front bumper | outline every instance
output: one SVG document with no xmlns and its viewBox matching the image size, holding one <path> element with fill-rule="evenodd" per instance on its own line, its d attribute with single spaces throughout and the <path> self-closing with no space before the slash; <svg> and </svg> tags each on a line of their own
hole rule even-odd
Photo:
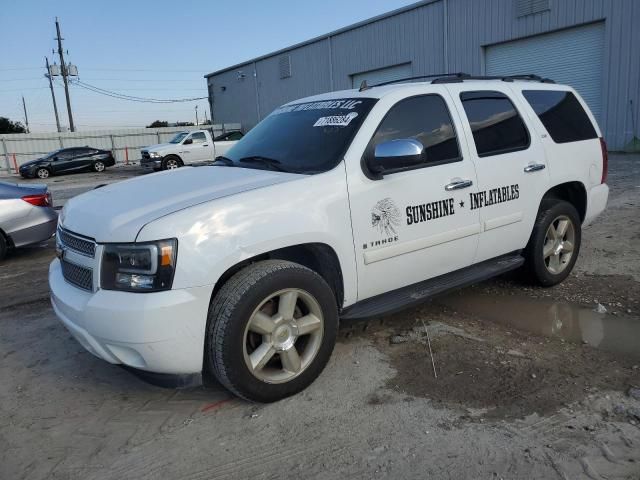
<svg viewBox="0 0 640 480">
<path fill-rule="evenodd" d="M 170 374 L 194 374 L 202 371 L 206 323 L 212 286 L 208 286 L 151 293 L 134 293 L 103 290 L 99 289 L 95 292 L 83 291 L 66 282 L 62 275 L 60 261 L 56 259 L 50 264 L 49 279 L 52 306 L 56 314 L 70 332 L 84 348 L 94 355 L 113 364 L 119 364 L 150 372 Z"/>
<path fill-rule="evenodd" d="M 158 170 L 161 168 L 162 162 L 162 158 L 143 158 L 141 161 L 141 165 L 144 169 L 151 170 Z"/>
<path fill-rule="evenodd" d="M 587 200 L 587 209 L 583 223 L 583 227 L 592 223 L 595 218 L 601 214 L 605 209 L 608 201 L 609 189 L 608 185 L 603 183 L 590 189 Z"/>
<path fill-rule="evenodd" d="M 31 178 L 35 177 L 35 175 L 36 167 L 29 167 L 23 168 L 25 167 L 20 167 L 19 170 L 20 175 L 24 178 Z"/>
</svg>

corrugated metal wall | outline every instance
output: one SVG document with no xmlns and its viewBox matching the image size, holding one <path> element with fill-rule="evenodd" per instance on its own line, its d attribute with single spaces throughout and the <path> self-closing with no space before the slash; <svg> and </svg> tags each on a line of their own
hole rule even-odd
<svg viewBox="0 0 640 480">
<path fill-rule="evenodd" d="M 548 11 L 517 17 L 517 0 L 430 0 L 371 21 L 338 31 L 291 50 L 291 77 L 281 80 L 278 69 L 280 52 L 209 77 L 211 110 L 216 122 L 240 122 L 248 129 L 280 104 L 315 93 L 351 88 L 351 75 L 410 62 L 413 75 L 461 71 L 477 74 L 485 73 L 485 48 L 491 45 L 600 21 L 604 22 L 604 52 L 602 70 L 602 100 L 601 127 L 612 149 L 621 149 L 632 137 L 632 114 L 638 124 L 640 97 L 640 27 L 640 0 L 552 0 Z M 238 81 L 237 70 L 246 70 L 246 78 Z"/>
<path fill-rule="evenodd" d="M 6 134 L 0 135 L 0 157 L 5 158 L 0 164 L 0 170 L 13 171 L 18 166 L 27 161 L 34 159 L 61 148 L 80 146 L 89 146 L 113 151 L 118 162 L 124 162 L 127 157 L 129 161 L 137 161 L 140 157 L 140 149 L 150 145 L 167 142 L 179 131 L 212 128 L 215 136 L 229 130 L 239 130 L 242 126 L 238 123 L 216 124 L 212 126 L 170 127 L 152 129 L 148 128 L 52 133 Z"/>
<path fill-rule="evenodd" d="M 602 121 L 602 86 L 605 26 L 603 21 L 590 24 L 574 27 L 485 47 L 485 68 L 488 75 L 518 74 L 524 72 L 534 72 L 540 76 L 554 79 L 558 83 L 571 84 L 586 101 L 598 122 Z"/>
</svg>

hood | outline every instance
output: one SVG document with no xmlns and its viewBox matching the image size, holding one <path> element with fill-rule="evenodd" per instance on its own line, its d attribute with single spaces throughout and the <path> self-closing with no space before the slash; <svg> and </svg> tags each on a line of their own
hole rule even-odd
<svg viewBox="0 0 640 480">
<path fill-rule="evenodd" d="M 151 145 L 151 146 L 142 149 L 142 151 L 153 152 L 159 151 L 162 150 L 169 148 L 173 148 L 181 144 L 162 143 L 162 144 Z"/>
<path fill-rule="evenodd" d="M 25 162 L 20 165 L 20 168 L 25 167 L 29 167 L 37 164 L 46 159 L 43 158 L 37 158 L 39 159 L 32 160 Z"/>
<path fill-rule="evenodd" d="M 217 167 L 190 167 L 142 176 L 102 187 L 73 198 L 67 202 L 60 217 L 60 222 L 63 227 L 76 233 L 93 238 L 98 242 L 133 242 L 144 225 L 163 216 L 206 202 L 247 191 L 293 180 L 304 177 L 303 175 L 263 170 L 216 166 Z"/>
</svg>

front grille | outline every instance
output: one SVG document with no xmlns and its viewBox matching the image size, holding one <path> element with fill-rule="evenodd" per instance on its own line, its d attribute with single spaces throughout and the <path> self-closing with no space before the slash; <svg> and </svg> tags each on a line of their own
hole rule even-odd
<svg viewBox="0 0 640 480">
<path fill-rule="evenodd" d="M 94 242 L 77 236 L 61 228 L 58 228 L 57 235 L 62 246 L 86 256 L 93 258 L 95 254 L 95 250 L 96 246 Z"/>
<path fill-rule="evenodd" d="M 69 262 L 63 259 L 61 262 L 63 276 L 66 281 L 82 289 L 89 291 L 93 291 L 93 274 L 92 269 L 80 266 Z"/>
</svg>

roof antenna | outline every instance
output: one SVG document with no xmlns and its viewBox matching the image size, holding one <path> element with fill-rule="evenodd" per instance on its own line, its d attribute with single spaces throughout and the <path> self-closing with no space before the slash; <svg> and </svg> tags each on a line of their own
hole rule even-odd
<svg viewBox="0 0 640 480">
<path fill-rule="evenodd" d="M 367 79 L 363 80 L 359 88 L 359 92 L 361 92 L 370 88 L 367 84 L 366 80 Z"/>
</svg>

